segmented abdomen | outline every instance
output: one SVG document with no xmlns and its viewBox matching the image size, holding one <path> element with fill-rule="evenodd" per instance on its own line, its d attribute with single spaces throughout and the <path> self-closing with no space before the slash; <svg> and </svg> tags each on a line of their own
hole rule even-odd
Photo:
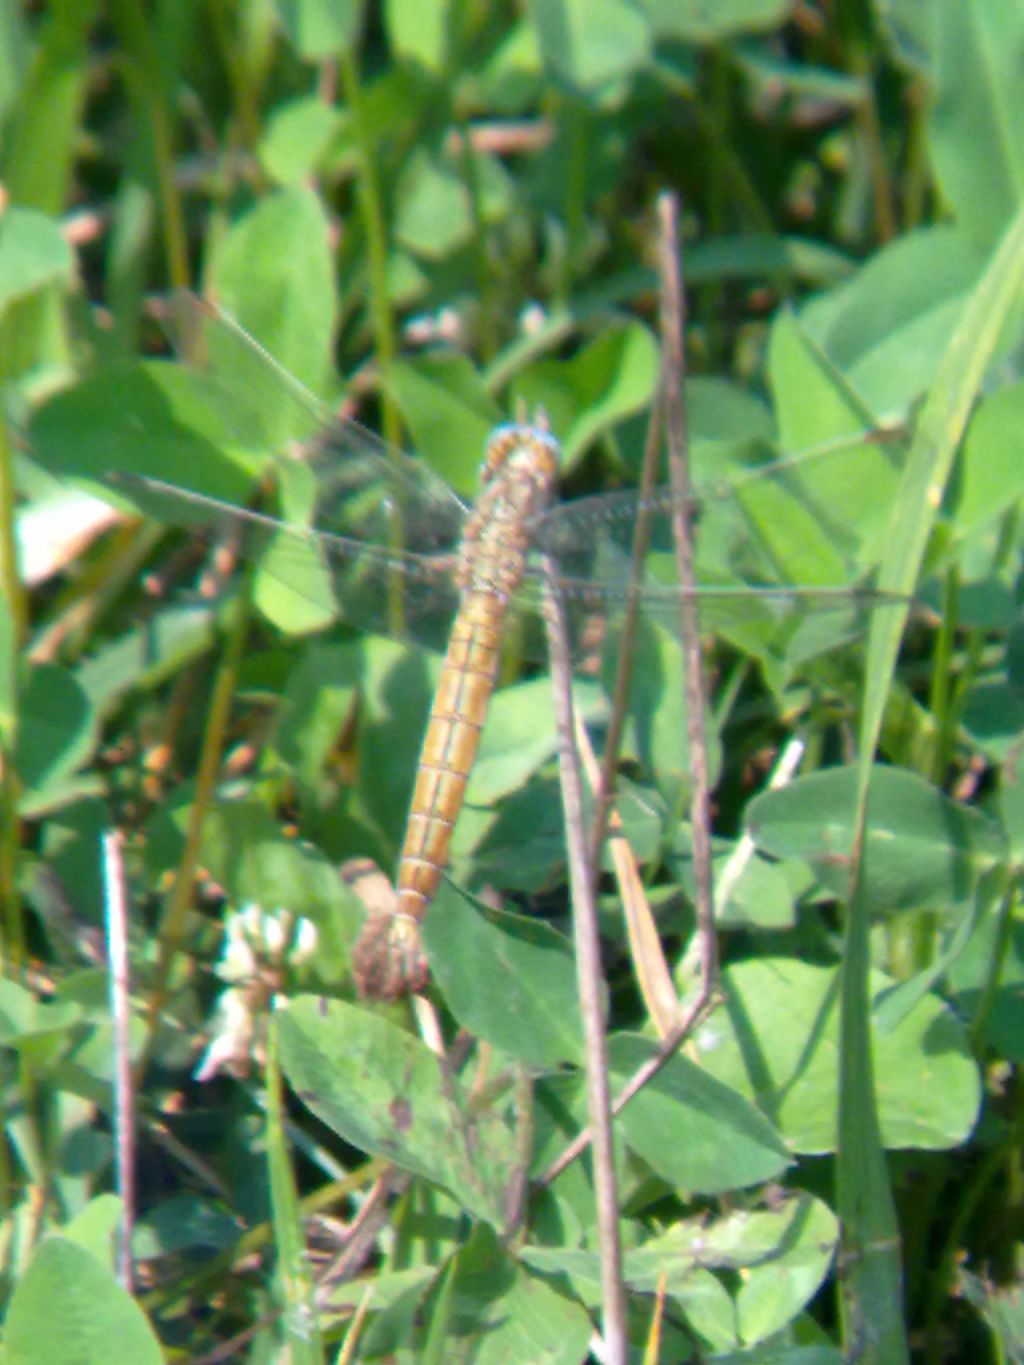
<svg viewBox="0 0 1024 1365">
<path fill-rule="evenodd" d="M 456 618 L 423 745 L 397 877 L 398 911 L 421 921 L 436 893 L 448 858 L 454 825 L 461 810 L 469 775 L 473 766 L 499 668 L 504 601 L 490 593 L 474 592 L 467 596 Z"/>
</svg>

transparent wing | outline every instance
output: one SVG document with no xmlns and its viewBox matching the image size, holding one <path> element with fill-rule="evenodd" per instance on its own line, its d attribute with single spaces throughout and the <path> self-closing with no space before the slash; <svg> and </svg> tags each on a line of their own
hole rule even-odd
<svg viewBox="0 0 1024 1365">
<path fill-rule="evenodd" d="M 240 508 L 153 479 L 130 476 L 118 480 L 148 514 L 172 524 L 207 522 L 236 538 L 241 556 L 257 565 L 256 599 L 266 615 L 285 631 L 305 632 L 337 621 L 416 642 L 438 651 L 444 650 L 460 594 L 454 580 L 456 554 L 442 550 L 432 555 L 407 552 L 388 543 L 387 528 L 404 529 L 404 518 L 394 518 L 385 499 L 370 495 L 362 485 L 353 499 L 334 499 L 335 524 L 358 519 L 358 506 L 365 509 L 365 526 L 386 533 L 379 539 L 361 540 L 306 524 L 305 518 L 283 519 L 253 510 Z"/>
<path fill-rule="evenodd" d="M 259 433 L 275 473 L 282 479 L 284 509 L 290 519 L 298 508 L 309 525 L 320 525 L 354 541 L 401 550 L 407 555 L 432 554 L 457 547 L 467 508 L 451 488 L 424 464 L 389 446 L 353 418 L 338 414 L 294 377 L 232 319 L 195 295 L 183 292 L 171 299 L 167 328 L 182 360 L 218 391 L 223 405 L 233 404 L 241 428 Z M 304 476 L 296 472 L 299 465 L 309 472 Z"/>
<path fill-rule="evenodd" d="M 860 434 L 783 460 L 741 462 L 706 474 L 687 510 L 695 541 L 696 598 L 702 631 L 727 637 L 756 652 L 783 647 L 791 659 L 813 654 L 863 629 L 866 612 L 887 599 L 871 587 L 871 574 L 878 563 L 903 462 L 903 450 L 897 440 L 879 441 Z M 634 537 L 638 524 L 645 521 L 649 543 L 638 598 L 641 616 L 674 634 L 679 634 L 681 589 L 676 578 L 672 534 L 674 499 L 668 489 L 658 489 L 645 503 L 632 493 L 607 494 L 556 507 L 537 522 L 532 544 L 555 560 L 579 655 L 621 621 L 629 594 Z M 544 577 L 535 570 L 521 593 L 521 611 L 529 617 L 540 611 Z"/>
<path fill-rule="evenodd" d="M 197 405 L 208 399 L 236 430 L 240 446 L 263 453 L 262 468 L 272 475 L 276 516 L 226 503 L 159 478 L 113 473 L 107 481 L 148 513 L 173 524 L 215 523 L 235 528 L 245 557 L 258 561 L 257 600 L 282 628 L 304 630 L 338 617 L 363 627 L 407 637 L 442 648 L 458 596 L 451 578 L 468 508 L 428 466 L 390 447 L 353 419 L 338 415 L 285 370 L 232 320 L 195 296 L 181 293 L 173 298 L 166 326 L 176 350 L 198 381 Z M 264 484 L 259 501 L 266 506 L 269 489 Z"/>
<path fill-rule="evenodd" d="M 183 306 L 191 354 L 201 353 L 220 382 L 294 441 L 292 457 L 275 460 L 282 521 L 146 480 L 144 490 L 157 515 L 172 521 L 200 517 L 234 520 L 250 553 L 261 557 L 262 606 L 277 593 L 278 605 L 268 613 L 285 628 L 308 628 L 289 602 L 310 603 L 314 620 L 339 617 L 353 624 L 443 648 L 458 600 L 453 574 L 467 509 L 452 491 L 421 463 L 390 449 L 365 428 L 332 414 L 232 322 L 193 298 Z M 758 650 L 781 637 L 809 653 L 862 627 L 864 613 L 880 600 L 870 586 L 902 461 L 899 445 L 860 433 L 798 456 L 766 462 L 762 451 L 742 452 L 729 464 L 706 472 L 687 512 L 694 524 L 701 627 Z M 563 504 L 536 520 L 531 543 L 558 565 L 558 580 L 569 610 L 577 655 L 586 654 L 620 624 L 629 594 L 633 537 L 638 521 L 645 520 L 649 537 L 639 600 L 644 618 L 678 634 L 681 590 L 675 578 L 671 530 L 673 499 L 664 488 L 642 503 L 634 493 L 610 493 Z M 543 659 L 542 578 L 534 568 L 513 603 L 519 649 L 529 658 Z"/>
</svg>

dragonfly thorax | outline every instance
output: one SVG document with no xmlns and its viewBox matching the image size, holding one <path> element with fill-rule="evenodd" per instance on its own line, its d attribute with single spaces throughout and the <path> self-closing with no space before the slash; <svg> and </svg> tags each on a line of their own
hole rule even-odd
<svg viewBox="0 0 1024 1365">
<path fill-rule="evenodd" d="M 483 471 L 483 489 L 467 522 L 461 547 L 458 578 L 460 589 L 495 594 L 505 600 L 522 578 L 529 546 L 527 528 L 534 518 L 549 506 L 557 482 L 559 446 L 552 436 L 538 427 L 510 425 L 499 429 L 490 443 Z"/>
</svg>

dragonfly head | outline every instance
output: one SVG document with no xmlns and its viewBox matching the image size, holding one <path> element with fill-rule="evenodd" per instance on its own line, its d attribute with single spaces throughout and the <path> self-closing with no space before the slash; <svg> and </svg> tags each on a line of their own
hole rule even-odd
<svg viewBox="0 0 1024 1365">
<path fill-rule="evenodd" d="M 560 445 L 547 428 L 542 412 L 534 423 L 511 423 L 498 426 L 490 436 L 481 473 L 481 482 L 485 487 L 500 473 L 506 477 L 520 469 L 534 481 L 541 481 L 553 486 L 557 478 L 560 459 Z"/>
</svg>

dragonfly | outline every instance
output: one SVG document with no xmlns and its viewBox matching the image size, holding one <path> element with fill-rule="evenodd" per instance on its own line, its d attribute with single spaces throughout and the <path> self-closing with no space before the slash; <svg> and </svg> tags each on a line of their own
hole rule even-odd
<svg viewBox="0 0 1024 1365">
<path fill-rule="evenodd" d="M 286 518 L 239 506 L 149 475 L 115 479 L 116 487 L 139 493 L 145 509 L 166 520 L 226 519 L 240 529 L 273 575 L 330 617 L 416 641 L 446 654 L 424 738 L 391 905 L 369 916 L 352 958 L 358 987 L 365 997 L 392 998 L 425 990 L 429 975 L 419 929 L 439 888 L 502 660 L 503 639 L 510 628 L 525 657 L 541 657 L 543 599 L 551 581 L 565 605 L 577 649 L 593 654 L 596 642 L 611 639 L 630 600 L 651 629 L 678 632 L 680 597 L 671 545 L 672 493 L 661 487 L 644 499 L 631 489 L 556 502 L 560 446 L 541 421 L 497 427 L 487 443 L 478 498 L 469 505 L 422 461 L 391 449 L 352 418 L 335 416 L 226 315 L 199 300 L 189 300 L 189 328 L 204 330 L 204 350 L 237 387 L 241 402 L 271 411 L 275 432 L 296 437 L 292 455 L 274 465 Z M 700 629 L 768 652 L 782 640 L 789 658 L 807 657 L 850 636 L 879 597 L 870 586 L 902 460 L 892 443 L 866 439 L 863 430 L 843 435 L 799 456 L 772 460 L 739 459 L 684 509 L 697 525 Z M 633 566 L 633 535 L 640 515 L 647 525 L 644 580 L 638 587 Z"/>
</svg>

